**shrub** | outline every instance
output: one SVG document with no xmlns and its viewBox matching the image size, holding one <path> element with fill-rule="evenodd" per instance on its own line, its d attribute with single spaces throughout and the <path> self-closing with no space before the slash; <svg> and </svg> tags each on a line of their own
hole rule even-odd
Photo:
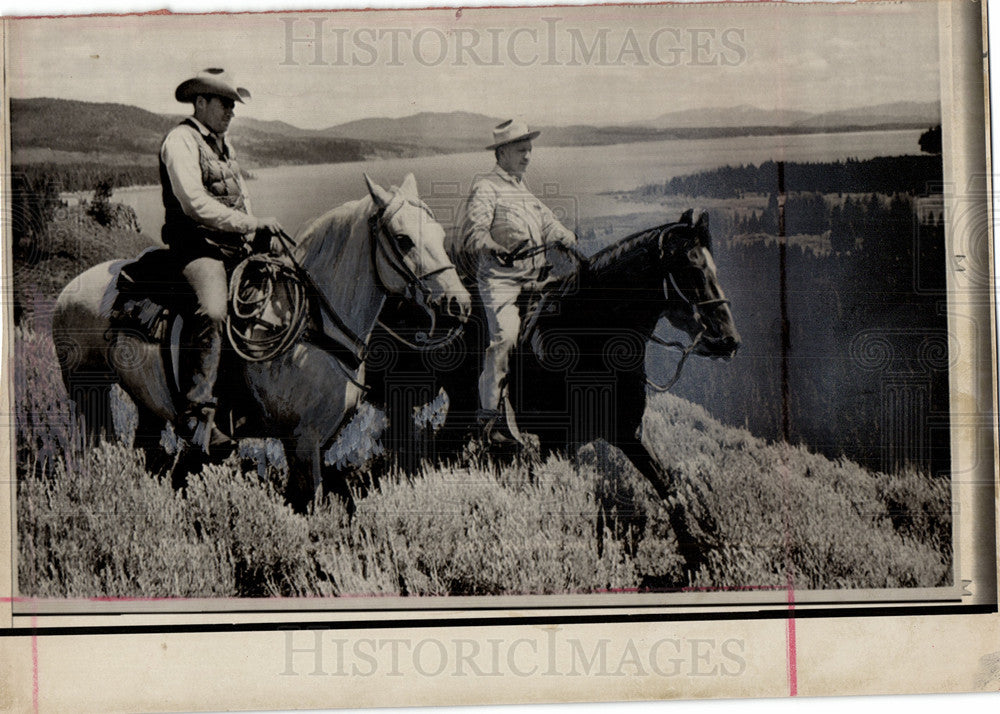
<svg viewBox="0 0 1000 714">
<path fill-rule="evenodd" d="M 95 188 L 92 200 L 87 207 L 86 213 L 101 225 L 106 226 L 110 225 L 113 217 L 111 199 L 113 188 L 113 181 L 109 178 L 102 178 L 98 182 Z"/>
<path fill-rule="evenodd" d="M 123 443 L 104 443 L 85 451 L 78 449 L 49 334 L 24 324 L 15 330 L 18 544 L 20 593 L 43 597 L 224 597 L 583 593 L 651 587 L 748 588 L 844 588 L 927 587 L 951 583 L 951 518 L 949 482 L 911 469 L 890 475 L 871 472 L 845 459 L 833 461 L 785 443 L 770 444 L 741 429 L 724 426 L 699 407 L 669 394 L 651 398 L 644 422 L 645 436 L 704 532 L 716 542 L 695 572 L 686 573 L 668 508 L 618 451 L 598 442 L 581 451 L 575 463 L 556 455 L 539 465 L 424 466 L 414 473 L 392 472 L 358 502 L 352 518 L 337 500 L 321 502 L 302 516 L 284 504 L 278 470 L 284 469 L 277 441 L 247 442 L 244 456 L 264 455 L 259 471 L 234 458 L 190 476 L 184 492 L 146 471 L 142 454 Z M 378 417 L 369 413 L 360 422 L 376 424 Z"/>
</svg>

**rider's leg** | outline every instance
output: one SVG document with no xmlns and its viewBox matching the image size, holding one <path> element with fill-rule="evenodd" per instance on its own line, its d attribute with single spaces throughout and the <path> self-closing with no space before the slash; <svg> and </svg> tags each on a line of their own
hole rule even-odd
<svg viewBox="0 0 1000 714">
<path fill-rule="evenodd" d="M 207 452 L 213 446 L 221 446 L 230 441 L 213 425 L 216 400 L 214 392 L 222 346 L 222 326 L 226 318 L 228 282 L 224 262 L 208 257 L 200 257 L 188 263 L 183 270 L 183 274 L 193 290 L 197 304 L 196 310 L 191 317 L 185 347 L 181 355 L 182 379 L 181 389 L 187 404 L 178 424 L 183 436 Z"/>
<path fill-rule="evenodd" d="M 489 343 L 484 353 L 483 364 L 478 386 L 480 401 L 478 419 L 483 428 L 491 432 L 495 426 L 506 427 L 506 431 L 510 431 L 501 407 L 502 386 L 509 370 L 509 357 L 516 343 L 520 327 L 520 316 L 516 301 L 520 292 L 520 284 L 514 280 L 491 277 L 480 279 L 478 285 L 487 320 Z M 501 431 L 498 436 L 511 438 L 513 434 L 505 434 Z"/>
</svg>

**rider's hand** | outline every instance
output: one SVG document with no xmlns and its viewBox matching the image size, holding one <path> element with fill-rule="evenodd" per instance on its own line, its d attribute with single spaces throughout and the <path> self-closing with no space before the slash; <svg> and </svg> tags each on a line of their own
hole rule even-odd
<svg viewBox="0 0 1000 714">
<path fill-rule="evenodd" d="M 275 256 L 280 256 L 286 254 L 286 249 L 283 241 L 277 235 L 273 235 L 270 240 L 270 247 L 269 252 Z"/>
<path fill-rule="evenodd" d="M 505 248 L 491 239 L 485 246 L 490 255 L 491 255 L 501 263 L 507 263 L 509 260 L 509 254 L 506 248 Z"/>
<path fill-rule="evenodd" d="M 280 223 L 276 218 L 272 217 L 258 218 L 258 226 L 255 230 L 249 250 L 253 254 L 261 254 L 269 252 L 279 255 L 284 252 L 282 248 L 281 243 L 277 236 L 282 230 Z"/>
<path fill-rule="evenodd" d="M 283 231 L 280 223 L 276 217 L 267 217 L 258 219 L 257 231 L 266 231 L 271 234 L 275 235 Z"/>
</svg>

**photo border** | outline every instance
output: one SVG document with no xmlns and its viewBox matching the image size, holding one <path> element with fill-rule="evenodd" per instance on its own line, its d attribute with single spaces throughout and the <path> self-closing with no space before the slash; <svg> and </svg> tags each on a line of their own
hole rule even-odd
<svg viewBox="0 0 1000 714">
<path fill-rule="evenodd" d="M 282 607 L 255 609 L 260 601 L 218 599 L 188 601 L 191 612 L 162 612 L 154 602 L 135 600 L 118 610 L 102 602 L 21 598 L 15 595 L 16 565 L 14 479 L 0 497 L 0 512 L 13 514 L 12 520 L 0 519 L 0 543 L 10 543 L 11 570 L 0 568 L 0 591 L 11 594 L 2 601 L 6 631 L 0 631 L 0 652 L 30 642 L 37 655 L 39 638 L 71 642 L 75 651 L 84 651 L 92 636 L 169 634 L 181 638 L 197 633 L 258 633 L 265 636 L 295 630 L 366 630 L 395 627 L 431 629 L 541 626 L 546 623 L 578 627 L 601 623 L 621 626 L 621 632 L 635 632 L 636 626 L 724 624 L 773 625 L 785 620 L 819 628 L 826 624 L 846 641 L 864 642 L 866 638 L 849 627 L 837 628 L 836 623 L 874 623 L 886 617 L 935 638 L 941 635 L 924 618 L 945 623 L 946 636 L 968 638 L 972 653 L 987 653 L 989 638 L 999 632 L 997 613 L 997 514 L 996 493 L 997 425 L 996 304 L 987 287 L 978 289 L 962 307 L 988 311 L 989 335 L 963 336 L 961 345 L 973 345 L 972 358 L 951 370 L 952 464 L 974 455 L 978 468 L 969 479 L 953 476 L 955 583 L 942 598 L 940 588 L 875 590 L 888 601 L 849 598 L 871 590 L 845 591 L 820 591 L 813 602 L 809 592 L 796 590 L 790 603 L 784 590 L 776 588 L 774 601 L 754 602 L 758 594 L 726 594 L 732 600 L 721 608 L 715 602 L 655 602 L 661 595 L 587 595 L 578 597 L 603 599 L 600 605 L 575 604 L 569 608 L 534 602 L 567 596 L 497 596 L 487 606 L 466 602 L 483 598 L 437 598 L 411 608 L 414 598 L 379 598 L 379 607 L 366 614 L 366 603 L 326 611 L 310 599 L 282 598 Z M 959 188 L 978 176 L 986 185 L 980 198 L 990 213 L 989 226 L 994 224 L 991 164 L 984 163 L 980 173 L 967 159 L 978 155 L 983 138 L 975 119 L 955 116 L 954 108 L 960 106 L 975 114 L 963 101 L 979 73 L 980 52 L 970 37 L 978 39 L 978 20 L 955 10 L 961 3 L 942 2 L 941 7 L 942 31 L 942 94 L 943 122 L 953 150 L 944 152 L 946 185 L 960 187 L 945 198 L 948 207 L 969 199 Z M 6 369 L 0 404 L 0 413 L 11 415 L 13 375 Z M 881 685 L 880 691 L 893 691 L 888 679 L 874 676 L 857 689 L 859 693 Z M 11 364 L 13 336 L 9 330 L 3 334 L 3 365 Z M 0 439 L 0 461 L 14 465 L 10 439 Z M 956 290 L 969 296 L 970 290 L 949 270 L 949 296 Z M 954 669 L 925 684 L 943 682 L 941 691 L 952 691 Z M 10 174 L 10 132 L 4 132 L 5 182 Z M 4 282 L 9 285 L 11 265 L 4 241 Z M 4 325 L 12 325 L 12 301 L 4 300 Z M 990 285 L 994 285 L 995 252 L 990 244 Z M 6 22 L 3 35 L 4 67 L 9 68 Z M 603 604 L 617 598 L 642 598 L 641 602 Z M 969 663 L 968 652 L 954 660 L 955 667 Z M 10 234 L 9 214 L 4 210 L 4 234 Z M 948 235 L 948 244 L 955 248 L 962 236 Z M 956 411 L 956 407 L 968 407 L 971 383 L 973 409 Z M 732 696 L 732 691 L 723 687 L 714 696 Z M 988 395 L 989 412 L 981 410 L 984 395 Z M 402 611 L 417 613 L 413 620 L 402 617 Z M 834 693 L 829 682 L 819 692 Z M 987 462 L 992 480 L 984 478 Z M 970 445 L 967 430 L 975 434 Z"/>
</svg>

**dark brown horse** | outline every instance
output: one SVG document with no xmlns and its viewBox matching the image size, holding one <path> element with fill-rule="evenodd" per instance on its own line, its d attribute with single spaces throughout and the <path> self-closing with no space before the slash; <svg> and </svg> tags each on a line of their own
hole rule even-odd
<svg viewBox="0 0 1000 714">
<path fill-rule="evenodd" d="M 644 440 L 641 427 L 648 388 L 659 389 L 646 378 L 647 342 L 663 342 L 654 332 L 662 317 L 689 335 L 691 341 L 683 354 L 728 359 L 735 354 L 741 343 L 712 258 L 708 216 L 687 211 L 680 220 L 634 234 L 584 260 L 556 246 L 549 249 L 548 260 L 553 269 L 541 294 L 543 299 L 525 312 L 519 344 L 512 356 L 507 394 L 520 430 L 538 435 L 543 450 L 567 449 L 572 453 L 581 445 L 600 437 L 623 451 L 663 499 L 669 497 L 673 485 Z M 392 430 L 387 437 L 390 448 L 407 454 L 416 430 L 411 415 L 414 404 L 433 399 L 439 386 L 448 394 L 447 421 L 416 455 L 446 457 L 456 454 L 467 443 L 478 405 L 476 385 L 486 338 L 483 316 L 475 310 L 465 329 L 464 342 L 419 353 L 405 350 L 383 327 L 373 333 L 373 360 L 367 377 L 373 387 L 369 399 L 388 408 Z"/>
</svg>

